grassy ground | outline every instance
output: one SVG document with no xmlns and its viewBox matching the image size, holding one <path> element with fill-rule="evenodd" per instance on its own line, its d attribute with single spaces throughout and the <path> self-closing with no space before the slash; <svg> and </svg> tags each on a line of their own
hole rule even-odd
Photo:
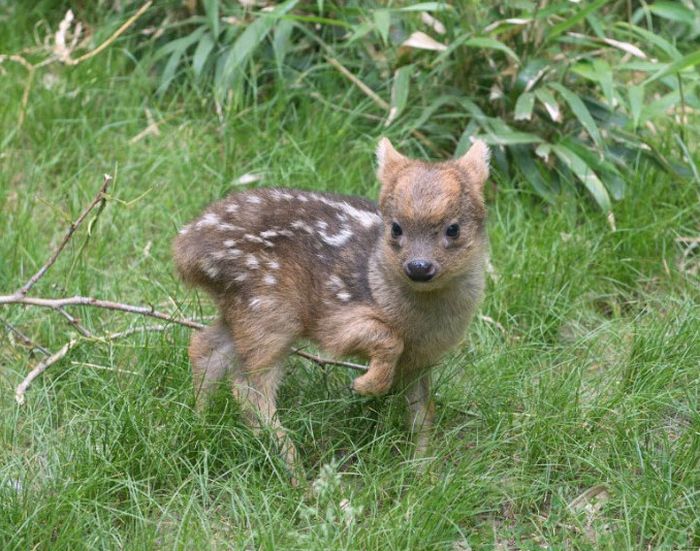
<svg viewBox="0 0 700 551">
<path fill-rule="evenodd" d="M 352 396 L 347 389 L 352 373 L 315 367 L 293 358 L 280 398 L 282 420 L 290 429 L 316 493 L 290 487 L 270 440 L 259 440 L 241 423 L 236 405 L 223 390 L 206 418 L 195 416 L 186 350 L 188 331 L 178 328 L 109 345 L 87 342 L 33 385 L 22 409 L 13 402 L 14 387 L 38 359 L 3 332 L 0 353 L 0 549 L 165 548 L 357 549 L 628 548 L 686 549 L 700 546 L 700 326 L 697 257 L 684 256 L 676 236 L 698 236 L 697 186 L 670 182 L 661 172 L 630 166 L 629 197 L 615 207 L 617 232 L 594 209 L 566 198 L 555 208 L 545 208 L 519 183 L 496 177 L 488 195 L 494 268 L 481 318 L 470 329 L 468 343 L 449 357 L 437 374 L 437 428 L 434 440 L 435 459 L 426 473 L 416 472 L 402 425 L 402 401 L 398 396 L 372 402 Z M 216 116 L 207 97 L 184 86 L 166 99 L 153 98 L 151 76 L 134 67 L 123 50 L 114 47 L 93 61 L 71 69 L 50 68 L 37 76 L 22 129 L 16 131 L 24 71 L 12 66 L 0 81 L 0 137 L 0 290 L 11 293 L 43 262 L 65 225 L 94 194 L 105 171 L 117 175 L 110 203 L 89 235 L 82 231 L 35 293 L 54 297 L 79 293 L 146 304 L 196 317 L 212 313 L 210 305 L 175 279 L 168 247 L 176 229 L 209 202 L 233 189 L 237 177 L 250 171 L 266 175 L 260 185 L 279 185 L 377 196 L 371 154 L 383 127 L 369 116 L 376 108 L 330 68 L 318 72 L 303 87 L 274 90 L 249 108 Z M 50 312 L 4 306 L 0 316 L 53 350 L 67 340 L 70 328 Z M 77 308 L 85 324 L 96 330 L 138 326 L 143 320 Z M 147 125 L 145 108 L 160 122 L 160 134 L 130 143 Z M 2 52 L 24 45 L 20 36 L 2 32 Z M 420 147 L 405 136 L 392 136 L 404 150 L 421 155 Z M 672 143 L 670 135 L 659 135 L 659 146 Z"/>
</svg>

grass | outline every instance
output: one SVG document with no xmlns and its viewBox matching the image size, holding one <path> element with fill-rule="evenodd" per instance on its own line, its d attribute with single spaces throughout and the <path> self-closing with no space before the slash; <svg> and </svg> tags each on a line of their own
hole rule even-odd
<svg viewBox="0 0 700 551">
<path fill-rule="evenodd" d="M 495 176 L 489 194 L 493 273 L 480 319 L 470 328 L 468 342 L 448 357 L 436 375 L 438 421 L 434 439 L 435 460 L 424 474 L 416 470 L 402 422 L 402 401 L 398 396 L 369 402 L 346 391 L 352 374 L 338 369 L 323 370 L 293 358 L 280 397 L 282 422 L 291 430 L 316 493 L 290 487 L 270 439 L 257 439 L 241 422 L 236 405 L 223 389 L 206 417 L 195 416 L 186 350 L 188 331 L 178 328 L 162 334 L 138 335 L 111 345 L 84 344 L 34 384 L 22 409 L 13 402 L 14 387 L 38 359 L 3 333 L 0 354 L 0 549 L 162 548 L 309 549 L 540 549 L 686 549 L 700 546 L 700 319 L 697 256 L 686 255 L 676 236 L 698 236 L 698 187 L 690 181 L 682 185 L 649 168 L 631 166 L 626 182 L 632 193 L 614 207 L 618 230 L 612 232 L 594 205 L 565 200 L 546 207 L 519 182 Z M 3 148 L 0 159 L 0 290 L 12 292 L 43 262 L 65 225 L 93 195 L 105 171 L 117 175 L 110 203 L 90 234 L 82 229 L 54 269 L 35 289 L 41 295 L 87 294 L 181 310 L 192 317 L 212 313 L 211 304 L 176 280 L 168 247 L 176 229 L 212 200 L 235 188 L 234 179 L 247 172 L 264 173 L 263 185 L 279 185 L 377 196 L 371 153 L 383 127 L 369 117 L 377 108 L 329 67 L 319 70 L 301 88 L 273 88 L 255 103 L 225 112 L 220 122 L 207 97 L 185 83 L 162 99 L 153 96 L 154 78 L 134 65 L 126 51 L 115 46 L 89 62 L 70 69 L 53 66 L 36 78 L 23 128 L 16 130 L 24 72 L 10 65 L 0 83 Z M 0 316 L 53 350 L 64 344 L 70 332 L 61 318 L 44 311 L 5 306 Z M 76 309 L 88 327 L 116 329 L 144 322 L 117 314 Z M 0 52 L 22 47 L 21 21 L 15 32 L 0 32 Z M 160 122 L 160 134 L 129 143 L 147 124 L 145 108 Z M 602 485 L 605 490 L 579 507 L 570 505 L 577 496 Z M 420 146 L 403 135 L 392 136 L 404 150 L 419 154 Z M 657 138 L 660 149 L 673 147 L 671 130 Z"/>
</svg>

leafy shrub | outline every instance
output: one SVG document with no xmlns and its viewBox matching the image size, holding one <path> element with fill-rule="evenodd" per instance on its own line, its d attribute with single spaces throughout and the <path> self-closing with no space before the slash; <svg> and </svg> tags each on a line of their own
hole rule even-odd
<svg viewBox="0 0 700 551">
<path fill-rule="evenodd" d="M 518 172 L 549 203 L 578 180 L 604 212 L 610 212 L 612 203 L 625 195 L 625 172 L 643 161 L 653 161 L 674 178 L 700 178 L 689 152 L 685 129 L 699 104 L 697 93 L 700 50 L 695 49 L 700 28 L 699 0 L 645 3 L 633 10 L 632 2 L 593 1 L 576 3 L 568 1 L 456 2 L 452 5 L 436 2 L 369 8 L 362 2 L 303 2 L 291 0 L 259 9 L 252 1 L 203 0 L 186 19 L 172 16 L 150 61 L 159 69 L 159 93 L 165 93 L 178 75 L 189 72 L 200 85 L 210 86 L 218 103 L 245 103 L 247 93 L 265 94 L 266 85 L 281 81 L 286 83 L 315 78 L 313 70 L 333 59 L 380 96 L 374 102 L 387 109 L 383 132 L 401 135 L 412 133 L 436 150 L 434 143 L 456 142 L 455 155 L 466 151 L 471 136 L 478 136 L 494 146 L 494 161 L 503 176 Z M 677 125 L 677 159 L 667 157 L 654 139 L 658 125 Z"/>
</svg>

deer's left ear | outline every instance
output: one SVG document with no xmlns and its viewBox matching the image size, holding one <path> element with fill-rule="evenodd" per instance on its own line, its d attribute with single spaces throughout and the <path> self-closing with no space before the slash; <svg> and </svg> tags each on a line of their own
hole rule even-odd
<svg viewBox="0 0 700 551">
<path fill-rule="evenodd" d="M 459 166 L 468 173 L 473 184 L 480 192 L 489 176 L 490 150 L 488 146 L 481 140 L 476 140 L 467 152 L 456 161 Z"/>
</svg>

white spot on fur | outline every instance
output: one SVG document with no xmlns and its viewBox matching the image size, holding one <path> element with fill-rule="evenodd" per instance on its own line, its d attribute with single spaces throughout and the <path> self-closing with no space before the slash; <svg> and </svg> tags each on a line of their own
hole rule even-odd
<svg viewBox="0 0 700 551">
<path fill-rule="evenodd" d="M 256 243 L 262 243 L 265 241 L 261 237 L 255 236 L 251 234 L 246 234 L 243 236 L 245 240 Z"/>
<path fill-rule="evenodd" d="M 350 228 L 345 227 L 338 233 L 333 235 L 329 235 L 324 232 L 320 231 L 319 234 L 324 242 L 332 246 L 337 247 L 344 245 L 354 234 Z"/>
<path fill-rule="evenodd" d="M 252 254 L 248 254 L 246 257 L 245 263 L 247 267 L 251 269 L 255 269 L 259 268 L 259 262 L 256 256 Z"/>
<path fill-rule="evenodd" d="M 259 233 L 260 236 L 264 238 L 273 238 L 278 236 L 279 234 L 277 231 L 273 230 L 267 230 Z"/>
<path fill-rule="evenodd" d="M 275 189 L 274 189 L 270 191 L 270 195 L 273 199 L 278 200 L 291 200 L 295 197 L 293 195 L 287 192 L 281 190 Z"/>
<path fill-rule="evenodd" d="M 261 202 L 261 198 L 255 195 L 250 195 L 246 197 L 246 202 L 248 202 L 250 204 L 260 204 Z"/>
<path fill-rule="evenodd" d="M 239 205 L 235 203 L 231 203 L 227 205 L 226 204 L 225 211 L 229 213 L 236 213 L 239 209 Z"/>
<path fill-rule="evenodd" d="M 228 239 L 223 241 L 223 245 L 226 247 L 233 247 L 236 245 L 236 241 L 232 239 Z"/>
<path fill-rule="evenodd" d="M 301 220 L 296 220 L 291 223 L 291 227 L 295 229 L 299 229 L 304 231 L 308 233 L 313 233 L 313 228 L 305 222 Z"/>
<path fill-rule="evenodd" d="M 320 229 L 318 230 L 323 230 L 327 229 L 328 225 L 328 223 L 327 222 L 323 220 L 320 220 L 315 223 L 316 227 Z"/>
<path fill-rule="evenodd" d="M 277 270 L 281 267 L 280 266 L 278 262 L 274 260 L 271 260 L 267 262 L 267 266 L 271 269 L 273 270 Z"/>
<path fill-rule="evenodd" d="M 317 198 L 322 203 L 337 209 L 358 221 L 363 227 L 367 228 L 381 223 L 381 217 L 375 212 L 359 209 L 351 205 L 345 201 L 335 201 L 319 195 Z"/>
<path fill-rule="evenodd" d="M 249 307 L 254 310 L 258 310 L 262 304 L 262 300 L 258 297 L 253 297 L 249 302 Z"/>
<path fill-rule="evenodd" d="M 220 224 L 220 220 L 218 216 L 214 213 L 207 213 L 196 223 L 195 227 L 198 229 L 206 227 L 215 226 Z"/>
<path fill-rule="evenodd" d="M 297 194 L 296 199 L 302 202 L 308 202 L 309 199 L 303 194 Z"/>
<path fill-rule="evenodd" d="M 240 273 L 234 277 L 234 280 L 238 282 L 242 282 L 246 280 L 248 276 L 248 274 L 244 272 Z"/>
<path fill-rule="evenodd" d="M 268 248 L 270 248 L 274 247 L 274 243 L 273 242 L 268 240 L 264 240 L 263 243 L 264 246 Z"/>
<path fill-rule="evenodd" d="M 214 255 L 205 257 L 200 260 L 200 265 L 204 272 L 211 278 L 215 278 L 220 274 L 219 264 L 216 259 L 212 257 Z"/>
<path fill-rule="evenodd" d="M 221 223 L 217 225 L 217 229 L 221 230 L 222 231 L 241 231 L 244 229 L 239 226 L 227 223 Z"/>
<path fill-rule="evenodd" d="M 345 285 L 342 279 L 336 274 L 333 274 L 328 278 L 327 285 L 330 289 L 341 290 L 345 288 Z"/>
<path fill-rule="evenodd" d="M 186 225 L 178 232 L 182 235 L 184 235 L 188 233 L 190 229 L 190 226 L 188 225 Z"/>
<path fill-rule="evenodd" d="M 279 232 L 278 233 L 283 236 L 289 237 L 293 237 L 294 233 L 290 230 L 286 230 L 279 230 Z"/>
<path fill-rule="evenodd" d="M 265 274 L 263 278 L 263 282 L 268 285 L 274 285 L 277 283 L 277 279 L 271 274 Z"/>
<path fill-rule="evenodd" d="M 351 294 L 349 292 L 345 291 L 340 291 L 342 292 L 337 293 L 336 297 L 340 300 L 344 302 L 348 302 L 351 298 Z"/>
<path fill-rule="evenodd" d="M 237 258 L 241 256 L 243 254 L 241 250 L 233 248 L 228 250 L 228 256 L 232 258 Z"/>
</svg>

